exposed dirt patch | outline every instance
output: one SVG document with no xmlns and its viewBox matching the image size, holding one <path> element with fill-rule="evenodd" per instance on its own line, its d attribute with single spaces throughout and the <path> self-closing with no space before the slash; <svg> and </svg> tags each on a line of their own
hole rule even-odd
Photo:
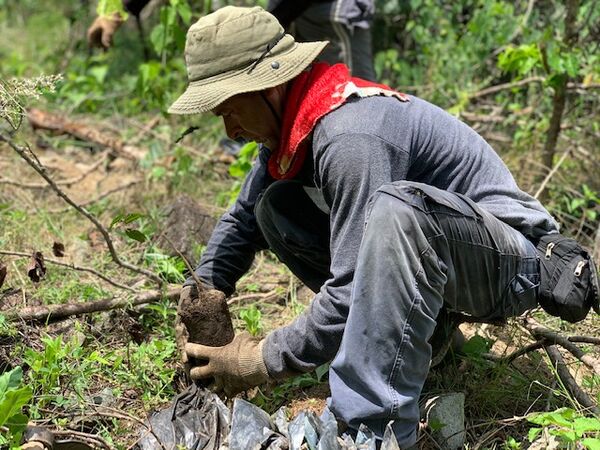
<svg viewBox="0 0 600 450">
<path fill-rule="evenodd" d="M 293 399 L 287 406 L 289 412 L 292 419 L 298 415 L 301 411 L 311 411 L 318 415 L 322 413 L 326 405 L 326 400 L 330 395 L 329 384 L 323 383 L 305 390 L 298 395 L 298 398 Z"/>
<path fill-rule="evenodd" d="M 194 248 L 200 244 L 205 245 L 208 241 L 216 224 L 216 220 L 206 208 L 200 205 L 189 196 L 184 194 L 179 196 L 164 209 L 165 220 L 160 235 L 156 244 L 172 256 L 179 256 L 180 252 L 187 260 L 193 267 L 197 263 L 194 253 Z"/>
</svg>

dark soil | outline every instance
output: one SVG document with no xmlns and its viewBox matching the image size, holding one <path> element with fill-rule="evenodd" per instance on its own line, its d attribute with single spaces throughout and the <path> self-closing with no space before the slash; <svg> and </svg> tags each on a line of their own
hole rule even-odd
<svg viewBox="0 0 600 450">
<path fill-rule="evenodd" d="M 231 318 L 224 293 L 217 290 L 202 290 L 197 297 L 192 296 L 188 304 L 181 304 L 179 309 L 182 322 L 184 323 L 189 334 L 188 342 L 217 347 L 225 345 L 231 342 L 234 337 L 234 331 Z"/>
</svg>

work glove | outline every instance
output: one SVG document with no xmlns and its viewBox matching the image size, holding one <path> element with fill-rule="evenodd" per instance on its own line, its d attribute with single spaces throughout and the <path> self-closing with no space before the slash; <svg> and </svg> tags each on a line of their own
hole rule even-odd
<svg viewBox="0 0 600 450">
<path fill-rule="evenodd" d="M 232 342 L 222 347 L 210 347 L 197 344 L 188 343 L 185 348 L 188 359 L 207 361 L 206 364 L 193 367 L 190 372 L 191 378 L 195 381 L 213 378 L 214 382 L 211 388 L 218 393 L 223 392 L 229 397 L 263 383 L 269 380 L 269 375 L 263 359 L 262 350 L 264 341 L 253 337 L 248 332 L 244 332 L 235 336 Z"/>
<path fill-rule="evenodd" d="M 109 16 L 98 16 L 87 30 L 87 35 L 88 45 L 91 47 L 96 47 L 108 49 L 112 46 L 113 37 L 118 28 L 120 27 L 123 21 L 119 13 L 115 13 Z"/>
</svg>

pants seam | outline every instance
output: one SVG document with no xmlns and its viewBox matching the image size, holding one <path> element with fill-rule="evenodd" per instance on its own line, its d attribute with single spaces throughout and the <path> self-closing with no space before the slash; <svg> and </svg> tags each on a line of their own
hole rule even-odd
<svg viewBox="0 0 600 450">
<path fill-rule="evenodd" d="M 392 406 L 390 410 L 391 415 L 393 416 L 397 413 L 398 405 L 398 400 L 397 395 L 393 387 L 395 378 L 400 364 L 400 356 L 403 351 L 407 341 L 406 336 L 406 329 L 409 325 L 410 319 L 413 317 L 416 305 L 419 300 L 418 297 L 418 281 L 417 283 L 416 278 L 422 271 L 422 267 L 415 275 L 415 288 L 416 293 L 411 301 L 411 305 L 402 332 L 402 338 L 394 359 L 394 363 L 388 379 L 388 391 L 392 401 Z"/>
<path fill-rule="evenodd" d="M 402 333 L 402 340 L 395 356 L 393 365 L 388 380 L 388 391 L 391 399 L 392 406 L 390 410 L 391 416 L 393 416 L 397 413 L 398 405 L 398 399 L 395 391 L 393 388 L 394 382 L 399 364 L 400 356 L 407 342 L 406 335 L 406 328 L 409 324 L 414 314 L 417 303 L 421 301 L 422 297 L 420 295 L 418 279 L 420 274 L 425 273 L 422 262 L 419 269 L 414 276 L 415 281 L 414 285 L 415 291 L 415 295 L 411 302 L 411 306 L 404 325 Z M 430 251 L 435 254 L 435 250 L 429 245 L 419 253 L 419 261 L 421 262 L 424 254 Z"/>
</svg>

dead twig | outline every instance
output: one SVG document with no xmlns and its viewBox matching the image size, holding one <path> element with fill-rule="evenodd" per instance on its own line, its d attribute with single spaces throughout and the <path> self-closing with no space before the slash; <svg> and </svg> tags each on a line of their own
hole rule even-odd
<svg viewBox="0 0 600 450">
<path fill-rule="evenodd" d="M 547 185 L 551 178 L 554 176 L 570 153 L 571 149 L 569 146 L 563 153 L 563 154 L 559 160 L 556 164 L 545 177 L 534 195 L 536 199 L 544 192 Z"/>
<path fill-rule="evenodd" d="M 0 140 L 6 143 L 22 157 L 51 187 L 62 199 L 93 223 L 102 235 L 105 241 L 113 261 L 120 266 L 137 273 L 142 274 L 162 285 L 163 282 L 158 275 L 151 271 L 142 268 L 121 260 L 117 253 L 107 230 L 96 218 L 83 207 L 74 202 L 47 174 L 44 168 L 29 148 L 22 147 L 18 145 L 9 137 L 0 132 Z"/>
<path fill-rule="evenodd" d="M 8 321 L 27 321 L 47 323 L 63 320 L 73 316 L 78 316 L 97 312 L 130 307 L 157 301 L 164 297 L 170 300 L 177 299 L 181 288 L 177 287 L 171 288 L 165 292 L 157 291 L 150 291 L 138 294 L 133 297 L 119 298 L 110 298 L 96 301 L 81 303 L 71 303 L 56 305 L 46 305 L 40 306 L 19 308 L 15 310 L 4 311 L 3 314 Z"/>
<path fill-rule="evenodd" d="M 264 293 L 256 293 L 246 294 L 230 298 L 227 302 L 228 305 L 237 304 L 247 301 L 261 300 L 264 301 L 272 299 L 277 298 L 278 294 L 276 290 L 274 290 Z"/>
<path fill-rule="evenodd" d="M 44 261 L 49 263 L 79 271 L 91 273 L 96 276 L 102 279 L 108 283 L 118 288 L 134 292 L 137 292 L 133 288 L 119 283 L 111 279 L 105 275 L 92 268 L 85 266 L 79 266 L 72 263 L 67 263 L 54 259 L 44 257 Z M 0 254 L 9 256 L 13 256 L 29 258 L 31 257 L 31 253 L 12 251 L 0 250 Z"/>
</svg>

